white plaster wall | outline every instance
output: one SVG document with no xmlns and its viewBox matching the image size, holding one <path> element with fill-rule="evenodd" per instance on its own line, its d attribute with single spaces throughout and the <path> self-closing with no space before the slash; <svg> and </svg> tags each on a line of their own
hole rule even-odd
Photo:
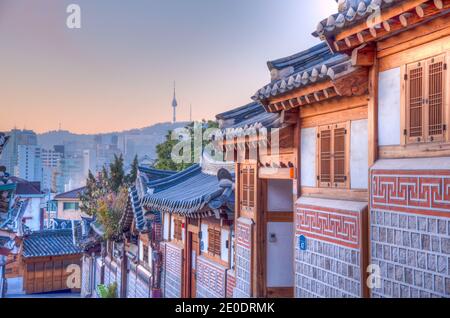
<svg viewBox="0 0 450 318">
<path fill-rule="evenodd" d="M 401 136 L 400 125 L 400 108 L 401 86 L 401 75 L 400 68 L 397 68 L 379 73 L 379 88 L 378 123 L 379 127 L 378 132 L 378 141 L 380 146 L 395 145 L 399 145 Z"/>
<path fill-rule="evenodd" d="M 144 246 L 142 241 L 140 239 L 139 242 L 139 260 L 142 261 L 143 261 L 144 254 L 143 250 Z"/>
<path fill-rule="evenodd" d="M 29 227 L 32 231 L 39 231 L 41 226 L 40 214 L 40 210 L 41 198 L 30 198 L 29 201 L 23 216 L 26 220 L 25 225 Z"/>
<path fill-rule="evenodd" d="M 229 261 L 228 257 L 229 253 L 229 249 L 226 247 L 226 243 L 228 239 L 229 241 L 229 230 L 223 229 L 221 231 L 221 259 L 226 262 L 228 262 Z"/>
<path fill-rule="evenodd" d="M 283 222 L 285 223 L 277 223 L 271 222 L 267 224 L 267 287 L 290 287 L 294 285 L 294 281 L 293 254 L 294 250 L 293 245 L 294 238 L 293 231 L 293 223 Z M 270 242 L 269 238 L 271 233 L 275 233 L 276 237 L 276 242 Z"/>
<path fill-rule="evenodd" d="M 350 173 L 351 189 L 367 189 L 368 185 L 368 122 L 365 118 L 364 120 L 351 121 L 351 135 L 350 158 Z"/>
<path fill-rule="evenodd" d="M 203 223 L 201 225 L 202 238 L 201 240 L 203 243 L 203 249 L 200 251 L 206 253 L 208 249 L 208 225 Z"/>
<path fill-rule="evenodd" d="M 306 128 L 301 130 L 301 186 L 315 187 L 317 174 L 316 173 L 316 149 L 317 133 L 316 128 Z"/>
<path fill-rule="evenodd" d="M 169 240 L 169 236 L 170 220 L 170 215 L 167 213 L 163 213 L 164 222 L 163 233 L 163 238 L 166 242 L 167 241 Z"/>
<path fill-rule="evenodd" d="M 267 198 L 268 202 L 268 210 L 272 212 L 282 211 L 281 212 L 293 211 L 293 184 L 291 180 L 268 180 L 268 194 Z"/>
<path fill-rule="evenodd" d="M 170 220 L 170 225 L 171 223 L 170 227 L 172 230 L 170 232 L 170 240 L 172 241 L 174 238 L 174 219 L 171 215 Z"/>
</svg>

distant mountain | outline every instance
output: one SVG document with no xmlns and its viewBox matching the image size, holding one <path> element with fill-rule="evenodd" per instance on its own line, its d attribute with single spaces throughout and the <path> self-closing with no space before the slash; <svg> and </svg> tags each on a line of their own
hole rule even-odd
<svg viewBox="0 0 450 318">
<path fill-rule="evenodd" d="M 128 162 L 136 153 L 140 157 L 145 157 L 155 158 L 156 145 L 163 142 L 168 131 L 186 126 L 189 122 L 179 122 L 175 123 L 160 123 L 140 129 L 135 129 L 124 131 L 99 134 L 77 134 L 66 131 L 50 131 L 42 134 L 38 134 L 38 144 L 43 148 L 48 149 L 52 149 L 54 145 L 64 145 L 72 151 L 80 151 L 93 148 L 96 135 L 100 136 L 103 144 L 108 144 L 112 143 L 112 137 L 117 135 L 117 141 L 119 149 L 124 153 Z"/>
</svg>

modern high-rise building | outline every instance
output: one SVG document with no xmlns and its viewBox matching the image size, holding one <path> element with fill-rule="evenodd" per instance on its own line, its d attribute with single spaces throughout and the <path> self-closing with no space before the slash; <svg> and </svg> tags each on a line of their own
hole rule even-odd
<svg viewBox="0 0 450 318">
<path fill-rule="evenodd" d="M 14 129 L 7 133 L 10 138 L 0 157 L 0 165 L 6 166 L 6 171 L 10 173 L 10 174 L 14 174 L 15 168 L 18 164 L 18 145 L 26 145 L 33 146 L 37 145 L 37 137 L 36 133 L 30 130 L 24 130 Z"/>
<path fill-rule="evenodd" d="M 18 145 L 17 150 L 17 164 L 14 170 L 15 170 L 14 175 L 18 177 L 26 180 L 32 182 L 42 182 L 43 172 L 43 167 L 41 154 L 41 150 L 38 146 L 32 145 Z"/>
</svg>

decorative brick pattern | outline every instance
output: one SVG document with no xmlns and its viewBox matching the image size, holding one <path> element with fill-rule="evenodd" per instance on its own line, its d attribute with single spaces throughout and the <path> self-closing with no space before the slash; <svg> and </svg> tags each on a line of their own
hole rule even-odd
<svg viewBox="0 0 450 318">
<path fill-rule="evenodd" d="M 227 273 L 226 293 L 226 298 L 233 298 L 233 294 L 236 283 L 235 275 L 234 271 L 230 270 L 228 270 Z"/>
<path fill-rule="evenodd" d="M 164 294 L 166 298 L 181 298 L 182 279 L 183 257 L 183 248 L 167 243 L 165 246 L 164 258 L 165 270 L 164 280 L 165 278 L 164 287 Z"/>
<path fill-rule="evenodd" d="M 127 298 L 137 298 L 136 295 L 136 275 L 137 277 L 135 266 L 131 264 L 130 264 L 128 269 L 127 282 Z"/>
<path fill-rule="evenodd" d="M 360 224 L 360 212 L 347 211 L 315 206 L 300 205 L 297 209 L 296 218 L 296 231 L 317 239 L 353 248 L 358 248 L 360 243 L 360 234 L 359 230 Z"/>
<path fill-rule="evenodd" d="M 209 260 L 202 256 L 197 257 L 197 284 L 196 289 L 198 298 L 226 298 L 226 268 Z"/>
<path fill-rule="evenodd" d="M 373 209 L 412 213 L 445 217 L 450 217 L 450 170 L 409 171 L 387 170 L 373 170 L 371 173 L 371 205 Z"/>
<path fill-rule="evenodd" d="M 236 221 L 236 244 L 235 253 L 236 261 L 235 265 L 236 285 L 233 295 L 234 298 L 247 298 L 252 296 L 251 291 L 251 258 L 252 254 L 251 249 L 252 231 L 253 229 L 252 220 L 241 218 Z"/>
<path fill-rule="evenodd" d="M 150 288 L 151 282 L 151 277 L 150 273 L 145 270 L 139 266 L 138 265 L 137 272 L 136 288 L 135 286 L 136 293 L 135 296 L 137 298 L 150 298 L 151 296 Z"/>
<path fill-rule="evenodd" d="M 119 294 L 121 290 L 121 271 L 120 267 L 115 261 L 110 259 L 107 257 L 105 261 L 104 276 L 104 284 L 107 286 L 113 284 L 114 282 L 117 283 L 117 290 Z"/>
<path fill-rule="evenodd" d="M 362 281 L 363 273 L 362 255 L 364 246 L 362 238 L 362 220 L 367 218 L 367 207 L 364 203 L 319 199 L 299 199 L 296 206 L 295 226 L 296 230 L 295 259 L 295 297 L 300 298 L 316 298 L 320 297 L 335 298 L 364 297 Z M 304 236 L 306 240 L 306 250 L 301 250 L 299 244 L 300 236 Z M 304 203 L 307 201 L 314 201 L 314 205 Z M 336 208 L 329 208 L 335 204 Z M 348 210 L 344 209 L 348 206 Z"/>
<path fill-rule="evenodd" d="M 372 204 L 370 223 L 371 233 L 371 263 L 379 265 L 381 272 L 381 286 L 372 290 L 372 297 L 396 297 L 407 298 L 450 297 L 450 170 L 386 170 L 376 169 L 371 171 L 371 181 L 370 197 Z M 417 166 L 421 166 L 420 162 L 416 162 Z"/>
</svg>

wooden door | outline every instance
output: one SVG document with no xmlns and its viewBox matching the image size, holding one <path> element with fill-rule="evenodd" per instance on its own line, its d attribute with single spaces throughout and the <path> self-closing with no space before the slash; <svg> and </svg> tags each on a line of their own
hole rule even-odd
<svg viewBox="0 0 450 318">
<path fill-rule="evenodd" d="M 198 237 L 198 233 L 189 232 L 190 236 L 191 248 L 190 247 L 191 255 L 190 264 L 191 268 L 190 287 L 190 298 L 195 298 L 196 296 L 196 263 L 198 254 L 199 244 Z"/>
</svg>

